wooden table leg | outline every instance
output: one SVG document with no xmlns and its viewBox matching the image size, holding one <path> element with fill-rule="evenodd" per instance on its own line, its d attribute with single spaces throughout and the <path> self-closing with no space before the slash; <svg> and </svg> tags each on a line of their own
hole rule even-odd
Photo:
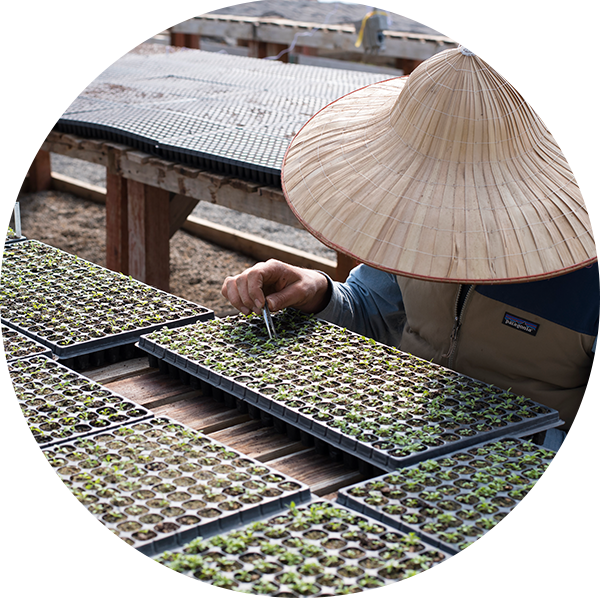
<svg viewBox="0 0 600 600">
<path fill-rule="evenodd" d="M 169 245 L 170 235 L 169 205 L 170 195 L 168 191 L 131 180 L 127 180 L 127 195 L 129 274 L 133 277 L 157 288 L 168 291 L 169 287 Z"/>
<path fill-rule="evenodd" d="M 106 182 L 106 267 L 114 271 L 129 275 L 128 226 L 127 189 L 127 179 L 107 168 Z"/>
<path fill-rule="evenodd" d="M 337 251 L 337 264 L 336 271 L 335 280 L 342 282 L 345 281 L 350 271 L 360 263 L 357 260 L 347 255 Z"/>
<path fill-rule="evenodd" d="M 39 150 L 29 170 L 29 178 L 28 191 L 33 193 L 51 189 L 51 164 L 50 153 L 47 151 Z"/>
</svg>

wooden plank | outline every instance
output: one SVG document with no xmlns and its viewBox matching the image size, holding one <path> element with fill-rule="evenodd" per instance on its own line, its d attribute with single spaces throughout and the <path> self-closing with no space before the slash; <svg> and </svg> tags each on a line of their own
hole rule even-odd
<svg viewBox="0 0 600 600">
<path fill-rule="evenodd" d="M 147 357 L 141 357 L 121 362 L 95 369 L 82 372 L 84 376 L 103 385 L 124 379 L 149 373 L 155 373 L 159 370 L 149 366 Z"/>
<path fill-rule="evenodd" d="M 4 175 L 0 175 L 0 197 L 6 197 L 25 193 L 29 188 L 29 176 L 25 173 L 5 173 Z"/>
<path fill-rule="evenodd" d="M 233 447 L 247 455 L 263 462 L 272 460 L 306 449 L 302 443 L 291 440 L 284 435 L 276 432 L 275 428 L 271 426 L 266 426 L 259 420 L 252 420 L 220 431 L 213 436 L 219 441 Z"/>
<path fill-rule="evenodd" d="M 191 215 L 182 226 L 184 230 L 196 236 L 209 241 L 260 260 L 266 260 L 273 258 L 301 267 L 321 270 L 336 279 L 337 273 L 337 263 L 328 259 L 319 257 L 288 246 L 267 240 L 255 235 L 238 231 L 234 229 L 201 219 Z"/>
<path fill-rule="evenodd" d="M 36 155 L 29 169 L 28 180 L 28 192 L 38 192 L 50 189 L 51 187 L 51 169 L 50 152 L 41 149 Z"/>
<path fill-rule="evenodd" d="M 107 186 L 106 191 L 106 264 L 108 269 L 130 275 L 129 264 L 128 219 L 128 189 L 127 180 L 113 170 L 109 168 L 106 175 Z"/>
<path fill-rule="evenodd" d="M 56 172 L 51 172 L 51 185 L 52 189 L 76 195 L 81 198 L 100 204 L 105 204 L 107 192 L 105 187 L 96 186 Z"/>
<path fill-rule="evenodd" d="M 156 371 L 150 374 L 141 375 L 122 380 L 117 381 L 106 384 L 107 388 L 135 402 L 144 406 L 153 405 L 162 400 L 169 401 L 170 398 L 179 396 L 190 391 L 190 386 L 185 385 L 165 374 Z"/>
<path fill-rule="evenodd" d="M 174 404 L 166 404 L 154 411 L 157 415 L 170 417 L 196 430 L 209 434 L 249 421 L 250 417 L 246 414 L 242 414 L 236 409 L 231 409 L 207 396 L 196 396 Z"/>
<path fill-rule="evenodd" d="M 128 232 L 129 274 L 133 277 L 150 285 L 165 291 L 169 290 L 169 204 L 170 196 L 168 191 L 127 179 L 127 210 Z M 107 231 L 109 226 L 107 220 Z"/>
<path fill-rule="evenodd" d="M 308 485 L 316 495 L 322 495 L 329 494 L 342 487 L 366 479 L 359 471 L 347 468 L 342 463 L 334 462 L 328 455 L 320 455 L 313 449 L 307 449 L 276 460 L 268 461 L 266 464 Z"/>
<path fill-rule="evenodd" d="M 170 221 L 169 226 L 169 236 L 172 237 L 184 224 L 186 220 L 198 203 L 198 199 L 191 198 L 180 194 L 176 194 L 171 198 L 169 208 L 169 217 Z"/>
</svg>

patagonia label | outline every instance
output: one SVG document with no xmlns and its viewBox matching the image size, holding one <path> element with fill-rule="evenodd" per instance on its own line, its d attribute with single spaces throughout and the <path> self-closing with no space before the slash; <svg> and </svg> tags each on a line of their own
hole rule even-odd
<svg viewBox="0 0 600 600">
<path fill-rule="evenodd" d="M 505 313 L 503 320 L 503 324 L 524 332 L 534 336 L 536 335 L 539 327 L 539 324 L 524 319 L 516 316 L 509 313 Z"/>
</svg>

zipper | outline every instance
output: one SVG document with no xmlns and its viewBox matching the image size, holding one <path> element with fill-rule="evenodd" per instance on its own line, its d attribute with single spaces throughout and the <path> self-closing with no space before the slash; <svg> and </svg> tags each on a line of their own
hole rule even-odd
<svg viewBox="0 0 600 600">
<path fill-rule="evenodd" d="M 450 337 L 451 342 L 448 352 L 442 355 L 443 357 L 448 359 L 448 368 L 452 368 L 453 364 L 454 355 L 456 352 L 458 344 L 458 337 L 468 299 L 474 287 L 472 284 L 460 284 L 459 290 L 457 296 L 455 306 L 455 322 Z M 468 289 L 464 290 L 466 285 L 468 285 Z"/>
</svg>

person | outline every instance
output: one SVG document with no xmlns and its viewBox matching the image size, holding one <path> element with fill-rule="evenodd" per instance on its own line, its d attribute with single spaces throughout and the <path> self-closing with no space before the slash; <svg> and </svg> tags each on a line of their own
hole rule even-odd
<svg viewBox="0 0 600 600">
<path fill-rule="evenodd" d="M 600 295 L 597 258 L 588 215 L 578 185 L 560 149 L 538 116 L 506 80 L 469 50 L 461 47 L 438 53 L 420 65 L 408 78 L 398 78 L 374 84 L 342 97 L 313 116 L 294 138 L 283 161 L 282 182 L 287 202 L 303 225 L 326 245 L 354 257 L 359 263 L 344 283 L 335 282 L 323 273 L 269 260 L 223 281 L 222 293 L 241 313 L 260 312 L 266 302 L 272 311 L 294 307 L 472 377 L 521 394 L 559 411 L 564 424 L 547 432 L 543 444 L 557 450 L 572 424 L 583 397 L 595 353 Z"/>
<path fill-rule="evenodd" d="M 569 23 L 576 23 L 582 25 L 590 25 L 600 16 L 600 0 L 550 0 L 550 9 L 553 16 Z M 578 79 L 569 79 L 565 77 L 554 77 L 554 83 L 559 87 L 588 101 L 600 107 L 600 93 L 597 82 Z M 513 20 L 522 12 L 529 0 L 515 0 L 511 9 Z"/>
</svg>

